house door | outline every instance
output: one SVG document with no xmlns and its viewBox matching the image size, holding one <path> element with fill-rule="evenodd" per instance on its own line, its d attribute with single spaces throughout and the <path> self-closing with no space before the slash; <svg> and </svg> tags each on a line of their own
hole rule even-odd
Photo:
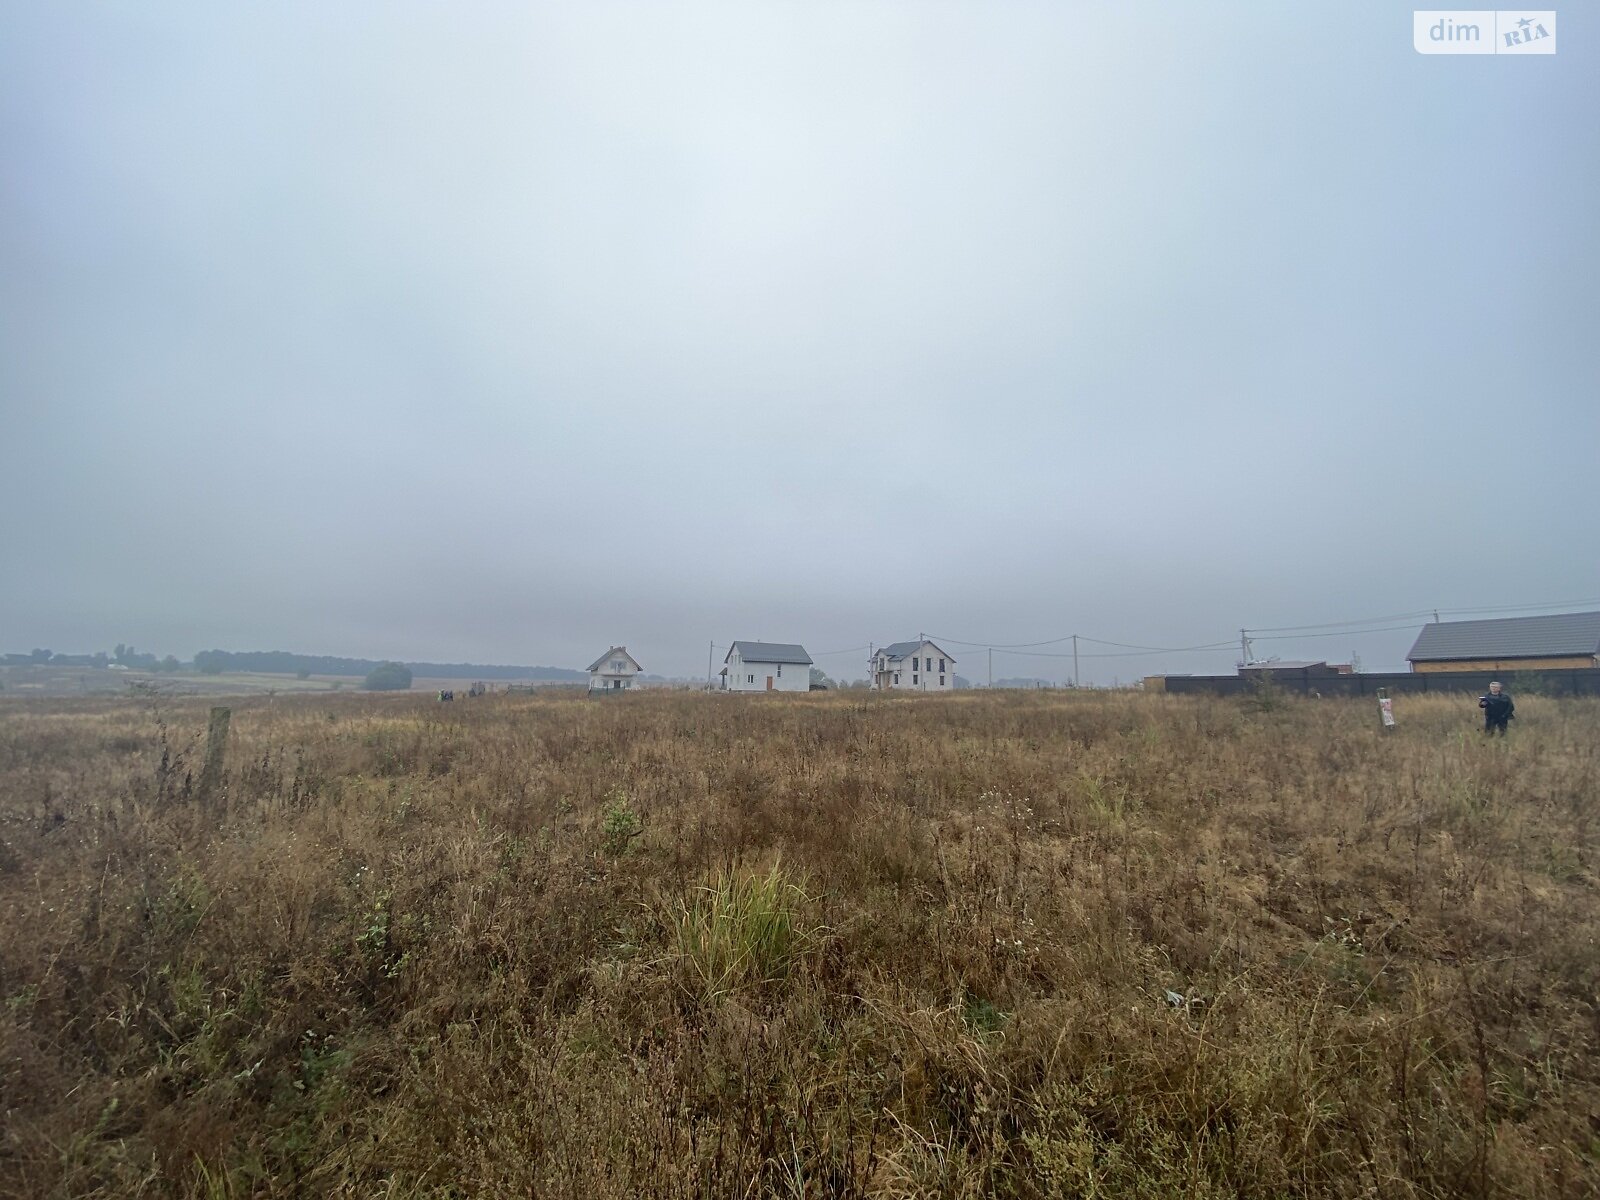
<svg viewBox="0 0 1600 1200">
<path fill-rule="evenodd" d="M 770 691 L 774 689 L 774 677 L 770 675 L 766 677 L 766 690 Z"/>
</svg>

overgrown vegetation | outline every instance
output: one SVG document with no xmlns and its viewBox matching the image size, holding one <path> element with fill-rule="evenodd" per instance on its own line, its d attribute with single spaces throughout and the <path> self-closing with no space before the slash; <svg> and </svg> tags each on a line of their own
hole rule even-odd
<svg viewBox="0 0 1600 1200">
<path fill-rule="evenodd" d="M 715 1000 L 743 986 L 780 982 L 812 937 L 802 924 L 801 909 L 806 897 L 801 887 L 787 878 L 781 867 L 775 864 L 765 876 L 723 870 L 711 884 L 696 888 L 688 900 L 679 900 L 668 916 L 674 952 L 687 990 L 700 999 Z"/>
<path fill-rule="evenodd" d="M 402 663 L 394 662 L 383 662 L 372 668 L 365 676 L 363 686 L 367 691 L 404 691 L 410 688 L 413 678 L 411 670 Z"/>
<path fill-rule="evenodd" d="M 442 707 L 414 694 L 259 698 L 235 704 L 225 778 L 206 800 L 187 785 L 181 750 L 204 735 L 207 702 L 0 701 L 0 1194 L 23 1196 L 1182 1196 L 1581 1197 L 1600 1192 L 1600 969 L 1595 950 L 1598 702 L 1521 696 L 1511 738 L 1484 742 L 1472 697 L 1398 699 L 1399 729 L 1383 736 L 1369 702 L 1065 693 L 731 698 L 643 692 L 622 706 L 557 695 L 493 696 Z"/>
</svg>

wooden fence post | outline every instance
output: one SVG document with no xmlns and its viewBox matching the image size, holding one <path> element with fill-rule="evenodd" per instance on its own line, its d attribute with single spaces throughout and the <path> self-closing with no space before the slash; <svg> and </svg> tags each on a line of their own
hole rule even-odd
<svg viewBox="0 0 1600 1200">
<path fill-rule="evenodd" d="M 199 792 L 202 799 L 209 799 L 220 783 L 232 711 L 226 706 L 214 706 L 210 711 L 206 749 L 199 786 Z"/>
</svg>

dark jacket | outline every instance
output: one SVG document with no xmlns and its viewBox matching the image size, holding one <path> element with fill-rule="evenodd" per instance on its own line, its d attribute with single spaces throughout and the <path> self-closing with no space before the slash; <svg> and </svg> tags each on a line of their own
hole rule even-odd
<svg viewBox="0 0 1600 1200">
<path fill-rule="evenodd" d="M 1486 721 L 1496 723 L 1514 719 L 1514 701 L 1509 693 L 1503 691 L 1498 695 L 1487 693 L 1480 697 L 1479 706 L 1484 712 Z"/>
</svg>

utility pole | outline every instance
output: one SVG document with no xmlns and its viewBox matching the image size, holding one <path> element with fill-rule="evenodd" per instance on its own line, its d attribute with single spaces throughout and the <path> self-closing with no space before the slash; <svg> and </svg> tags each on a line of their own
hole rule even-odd
<svg viewBox="0 0 1600 1200">
<path fill-rule="evenodd" d="M 1080 686 L 1079 681 L 1078 640 L 1078 635 L 1072 634 L 1074 671 L 1073 676 L 1075 690 Z"/>
<path fill-rule="evenodd" d="M 1241 656 L 1241 665 L 1249 665 L 1250 657 L 1250 653 L 1246 629 L 1242 628 L 1240 630 Z"/>
<path fill-rule="evenodd" d="M 714 653 L 714 642 L 708 644 L 708 657 L 707 680 L 708 692 L 712 687 L 712 672 Z"/>
<path fill-rule="evenodd" d="M 1434 623 L 1440 623 L 1440 619 L 1438 610 L 1434 608 L 1433 615 Z"/>
<path fill-rule="evenodd" d="M 992 655 L 993 651 L 991 646 L 987 651 L 988 657 L 988 686 L 992 691 L 993 685 Z"/>
</svg>

